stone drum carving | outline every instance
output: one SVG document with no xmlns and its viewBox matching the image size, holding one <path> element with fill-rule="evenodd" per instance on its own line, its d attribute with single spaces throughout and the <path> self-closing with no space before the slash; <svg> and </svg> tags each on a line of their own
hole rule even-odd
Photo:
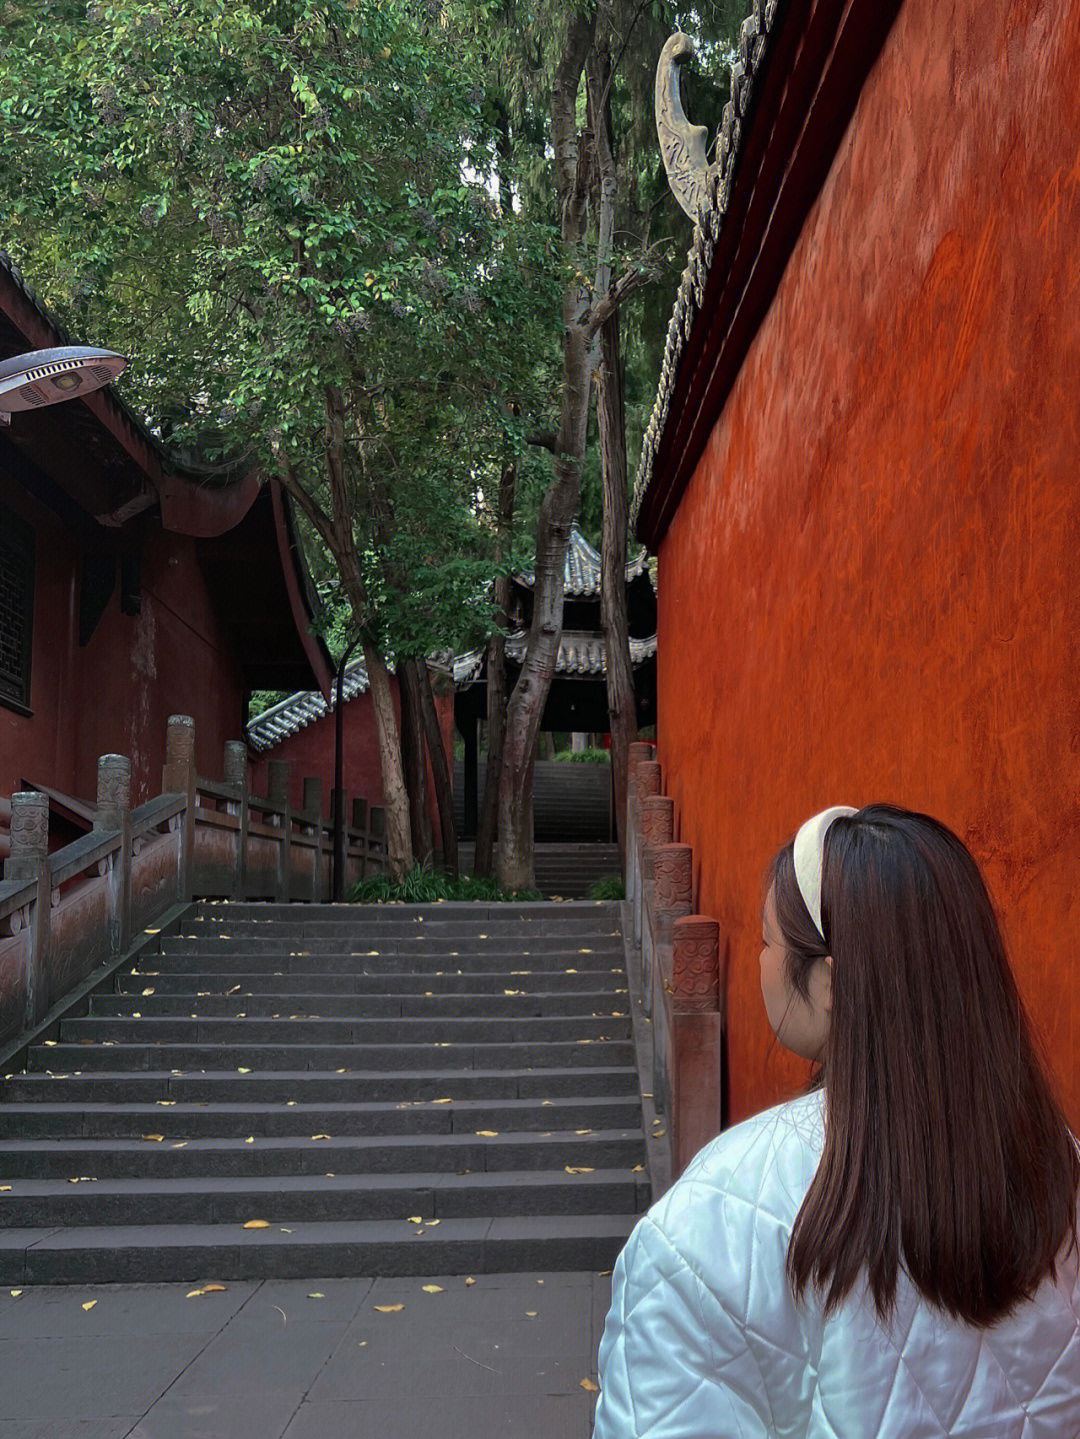
<svg viewBox="0 0 1080 1439">
<path fill-rule="evenodd" d="M 694 915 L 676 919 L 673 928 L 673 954 L 672 991 L 676 1005 L 680 1010 L 715 1011 L 719 1006 L 719 932 L 717 920 L 704 916 Z"/>
</svg>

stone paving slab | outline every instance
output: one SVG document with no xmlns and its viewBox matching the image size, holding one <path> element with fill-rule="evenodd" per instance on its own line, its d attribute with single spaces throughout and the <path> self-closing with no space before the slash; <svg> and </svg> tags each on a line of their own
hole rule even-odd
<svg viewBox="0 0 1080 1439">
<path fill-rule="evenodd" d="M 367 1439 L 498 1439 L 590 1439 L 596 1393 L 580 1381 L 597 1382 L 597 1352 L 610 1299 L 610 1274 L 565 1271 L 475 1275 L 471 1286 L 462 1275 L 229 1282 L 222 1291 L 187 1297 L 191 1284 L 24 1286 L 18 1296 L 0 1288 L 0 1439 Z M 375 1305 L 398 1305 L 403 1309 L 381 1314 Z M 441 1293 L 424 1293 L 423 1284 L 439 1285 Z"/>
</svg>

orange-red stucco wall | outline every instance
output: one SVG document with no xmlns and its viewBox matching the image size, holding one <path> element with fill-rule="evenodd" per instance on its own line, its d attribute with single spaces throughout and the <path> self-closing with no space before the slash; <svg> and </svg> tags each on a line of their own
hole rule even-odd
<svg viewBox="0 0 1080 1439">
<path fill-rule="evenodd" d="M 142 551 L 141 614 L 129 617 L 120 610 L 119 582 L 87 646 L 78 646 L 80 550 L 77 540 L 52 513 L 0 475 L 0 501 L 31 524 L 36 535 L 30 717 L 0 704 L 0 795 L 8 796 L 25 780 L 53 787 L 88 802 L 95 802 L 98 756 L 118 752 L 133 760 L 132 802 L 135 806 L 160 793 L 168 716 L 187 714 L 195 720 L 196 765 L 200 775 L 222 778 L 224 742 L 243 738 L 244 683 L 237 658 L 214 615 L 191 539 L 159 531 L 149 532 Z"/>
<path fill-rule="evenodd" d="M 1000 906 L 1021 992 L 1051 1056 L 1070 1122 L 1080 1127 L 1080 5 L 1021 0 L 906 0 L 765 319 L 659 553 L 659 747 L 682 841 L 693 843 L 699 909 L 716 915 L 731 939 L 728 1020 L 731 1122 L 794 1093 L 808 1069 L 774 1043 L 759 990 L 761 877 L 774 852 L 809 814 L 829 804 L 886 801 L 930 812 L 955 829 L 972 849 Z"/>
<path fill-rule="evenodd" d="M 270 759 L 290 762 L 290 802 L 297 808 L 302 806 L 304 777 L 323 779 L 323 809 L 328 819 L 335 771 L 335 719 L 332 711 L 301 729 L 261 755 L 250 766 L 252 792 L 267 795 Z M 370 806 L 383 805 L 383 792 L 373 705 L 369 691 L 346 702 L 343 711 L 343 790 L 350 798 L 365 798 Z M 448 759 L 452 771 L 453 696 L 434 697 Z M 427 763 L 428 794 L 437 845 L 440 831 L 430 759 Z M 400 700 L 396 677 L 390 676 L 396 717 L 400 726 Z"/>
</svg>

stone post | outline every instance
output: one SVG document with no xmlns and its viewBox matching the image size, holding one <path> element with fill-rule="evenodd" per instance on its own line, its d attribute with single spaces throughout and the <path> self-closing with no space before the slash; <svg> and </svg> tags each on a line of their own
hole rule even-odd
<svg viewBox="0 0 1080 1439">
<path fill-rule="evenodd" d="M 376 864 L 376 873 L 385 873 L 387 868 L 385 808 L 381 806 L 369 806 L 369 834 L 371 849 L 371 859 Z"/>
<path fill-rule="evenodd" d="M 107 755 L 99 757 L 97 783 L 97 806 L 94 822 L 94 831 L 121 831 L 121 843 L 108 864 L 110 951 L 118 955 L 128 946 L 130 930 L 130 888 L 132 851 L 130 810 L 131 760 L 121 755 Z"/>
<path fill-rule="evenodd" d="M 27 968 L 25 980 L 25 1028 L 32 1028 L 44 1015 L 48 1006 L 48 966 L 51 906 L 51 878 L 48 851 L 48 797 L 35 791 L 13 793 L 11 801 L 11 847 L 4 873 L 5 880 L 37 881 L 37 894 L 31 910 L 27 943 Z"/>
<path fill-rule="evenodd" d="M 644 916 L 652 894 L 655 852 L 659 845 L 673 843 L 674 804 L 670 797 L 657 794 L 647 796 L 639 802 L 639 861 L 638 865 L 640 913 Z M 653 959 L 650 927 L 642 921 L 641 928 L 641 969 L 645 1012 L 651 1013 L 651 983 L 650 978 Z"/>
<path fill-rule="evenodd" d="M 305 777 L 303 781 L 303 812 L 305 820 L 301 832 L 313 839 L 311 884 L 309 897 L 312 903 L 321 903 L 324 897 L 324 879 L 325 865 L 323 851 L 322 822 L 322 779 L 317 777 Z"/>
<path fill-rule="evenodd" d="M 177 902 L 184 903 L 192 899 L 192 859 L 194 839 L 195 777 L 194 748 L 194 719 L 188 716 L 176 715 L 169 717 L 167 724 L 166 749 L 166 761 L 163 769 L 162 790 L 164 794 L 184 794 L 185 804 L 179 818 L 179 835 L 176 890 Z"/>
<path fill-rule="evenodd" d="M 229 741 L 224 745 L 223 781 L 233 789 L 233 797 L 226 802 L 226 812 L 238 816 L 239 821 L 236 844 L 236 859 L 233 890 L 233 899 L 244 899 L 247 879 L 247 853 L 249 816 L 247 778 L 247 745 L 242 741 Z"/>
<path fill-rule="evenodd" d="M 671 1034 L 664 1015 L 670 1008 L 670 1001 L 665 1001 L 665 992 L 670 993 L 672 966 L 672 943 L 674 921 L 692 912 L 692 848 L 688 845 L 671 843 L 652 847 L 653 873 L 644 921 L 651 953 L 650 972 L 645 981 L 651 985 L 651 1014 L 653 1030 L 654 1094 L 670 1118 L 672 1103 Z"/>
<path fill-rule="evenodd" d="M 352 828 L 360 833 L 359 848 L 360 852 L 359 869 L 359 879 L 367 877 L 368 868 L 370 839 L 368 824 L 368 805 L 365 798 L 357 797 L 352 800 Z"/>
<path fill-rule="evenodd" d="M 655 746 L 647 742 L 636 741 L 631 743 L 628 749 L 627 772 L 627 820 L 626 873 L 624 879 L 626 899 L 633 904 L 637 880 L 636 872 L 637 856 L 637 816 L 635 812 L 635 779 L 640 764 L 653 758 Z"/>
<path fill-rule="evenodd" d="M 671 1036 L 670 1040 L 672 1163 L 673 1178 L 677 1178 L 700 1148 L 720 1133 L 722 1092 L 721 1053 L 721 1019 L 719 927 L 716 919 L 698 914 L 679 918 L 673 923 L 672 974 L 669 991 Z"/>
<path fill-rule="evenodd" d="M 640 832 L 641 820 L 641 806 L 647 798 L 659 795 L 662 789 L 662 768 L 659 762 L 648 760 L 639 763 L 636 767 L 634 785 L 631 797 L 634 815 L 634 828 L 637 835 L 635 860 L 640 872 L 641 852 Z M 636 945 L 643 942 L 644 915 L 640 874 L 635 884 L 633 910 L 634 938 Z"/>
<path fill-rule="evenodd" d="M 289 806 L 291 765 L 289 761 L 272 759 L 268 763 L 268 798 L 271 803 L 282 807 L 281 813 L 268 816 L 269 823 L 283 831 L 279 852 L 277 898 L 278 902 L 289 902 L 291 898 L 291 811 Z"/>
</svg>

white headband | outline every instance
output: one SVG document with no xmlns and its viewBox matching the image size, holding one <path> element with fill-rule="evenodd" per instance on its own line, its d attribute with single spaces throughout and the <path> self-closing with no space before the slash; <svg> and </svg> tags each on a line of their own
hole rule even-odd
<svg viewBox="0 0 1080 1439">
<path fill-rule="evenodd" d="M 855 808 L 841 805 L 825 809 L 809 819 L 801 826 L 794 840 L 794 864 L 796 881 L 807 908 L 824 943 L 820 903 L 820 897 L 824 841 L 827 830 L 835 819 L 857 813 Z"/>
</svg>

